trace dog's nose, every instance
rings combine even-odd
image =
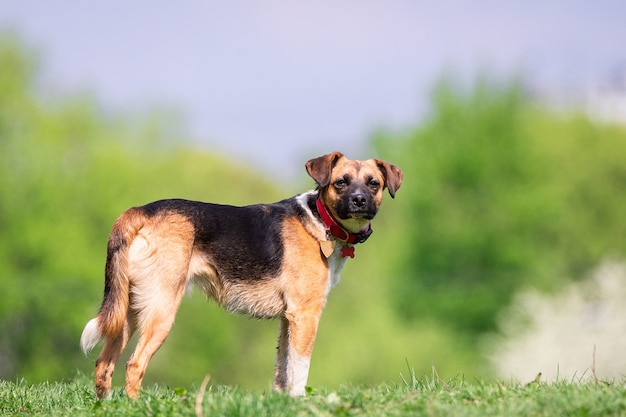
[[[367,202],[367,197],[363,194],[357,194],[352,196],[352,203],[356,208],[360,208],[364,206]]]

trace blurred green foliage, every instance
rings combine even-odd
[[[493,330],[495,317],[516,290],[527,285],[554,290],[567,279],[579,277],[605,256],[624,256],[626,238],[626,133],[623,128],[593,123],[581,115],[556,115],[532,105],[519,85],[479,82],[469,92],[445,80],[434,92],[432,115],[418,127],[405,132],[381,132],[373,138],[374,154],[402,167],[406,178],[394,201],[387,197],[375,222],[373,238],[356,249],[356,259],[348,263],[339,285],[332,291],[320,327],[309,381],[310,385],[396,380],[408,361],[418,374],[430,374],[433,362],[441,376],[489,377],[477,343],[482,332]],[[126,208],[162,198],[176,197],[233,204],[275,201],[306,189],[301,186],[289,189],[249,168],[191,146],[185,137],[184,124],[168,111],[123,117],[106,112],[90,94],[44,96],[38,89],[38,58],[15,37],[1,36],[0,41],[0,378],[26,377],[31,382],[72,377],[77,369],[91,371],[97,352],[84,359],[77,344],[84,324],[95,315],[101,301],[106,243],[112,222]],[[210,373],[214,382],[266,390],[271,386],[278,323],[257,321],[225,313],[196,291],[183,301],[174,330],[148,369],[146,380],[190,386]],[[115,383],[122,383],[124,364],[119,362]],[[304,173],[294,182],[313,186]]]
[[[593,123],[582,114],[558,115],[533,105],[520,84],[478,81],[470,92],[445,79],[434,92],[432,116],[423,124],[405,134],[380,133],[376,139],[377,149],[405,169],[406,181],[399,204],[398,224],[389,229],[405,231],[398,241],[398,258],[394,261],[399,312],[405,317],[416,320],[431,317],[453,325],[460,331],[476,334],[493,330],[496,313],[509,303],[514,292],[521,287],[532,286],[546,290],[555,290],[567,279],[583,277],[606,256],[623,257],[626,253],[626,130],[621,127]]]

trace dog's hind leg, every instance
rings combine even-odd
[[[146,369],[150,360],[166,339],[173,324],[187,284],[194,235],[193,227],[185,217],[171,214],[161,222],[144,227],[129,249],[130,301],[130,308],[136,315],[136,320],[139,337],[136,348],[127,363],[126,374],[126,394],[132,398],[137,398]]]
[[[141,387],[141,383],[150,360],[166,339],[174,322],[176,313],[184,294],[185,285],[181,285],[179,289],[175,290],[156,291],[159,295],[153,298],[149,309],[141,312],[139,325],[140,329],[140,336],[135,350],[127,363],[126,374],[126,393],[131,398],[137,398]]]
[[[276,363],[275,365],[274,390],[277,391],[283,391],[287,389],[287,366],[288,360],[289,338],[289,321],[284,317],[282,317],[280,323],[279,337],[278,342]]]
[[[95,370],[95,378],[96,394],[98,399],[102,399],[108,397],[111,391],[113,372],[117,361],[132,335],[133,330],[131,325],[127,319],[122,330],[117,336],[110,338],[106,338],[103,349],[96,361]]]

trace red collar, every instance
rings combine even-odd
[[[321,217],[326,227],[327,237],[333,236],[345,244],[342,250],[342,256],[345,257],[350,256],[352,259],[354,256],[354,248],[351,246],[347,246],[347,244],[354,244],[361,243],[368,239],[372,232],[371,225],[357,233],[351,233],[342,228],[333,218],[319,198],[316,201],[317,210]]]

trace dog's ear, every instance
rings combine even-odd
[[[336,163],[344,155],[338,151],[309,160],[306,162],[305,166],[309,175],[313,178],[320,188],[327,187],[329,184],[332,170]]]
[[[403,176],[401,169],[394,165],[382,160],[375,159],[376,164],[383,174],[385,180],[385,184],[391,197],[394,198],[396,192],[400,187],[402,182]]]

